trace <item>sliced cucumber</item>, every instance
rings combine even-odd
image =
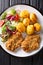
[[[1,19],[5,19],[7,14],[8,13],[4,12],[1,17]]]
[[[16,27],[11,25],[9,26],[10,30],[16,30]]]
[[[2,27],[2,33],[6,32],[6,26],[5,23]]]
[[[15,15],[14,14],[16,13],[15,9],[12,9],[8,11],[7,14]]]

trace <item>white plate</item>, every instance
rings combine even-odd
[[[3,49],[10,54],[14,56],[21,57],[25,57],[30,56],[35,54],[39,51],[40,51],[43,45],[43,39],[42,41],[43,37],[42,33],[43,33],[42,31],[40,34],[41,35],[41,39],[40,48],[36,50],[29,53],[30,52],[27,53],[25,52],[21,49],[20,49],[16,52],[14,52],[7,50],[4,43],[2,42],[1,41],[1,37],[0,40],[0,44]],[[37,16],[40,24],[41,24],[43,30],[43,20],[42,16],[40,12],[34,8],[30,6],[24,5],[16,5],[14,6],[13,6],[7,9],[6,11],[7,11],[13,8],[17,10],[17,9],[24,10],[25,9],[29,11],[30,12],[34,12]]]

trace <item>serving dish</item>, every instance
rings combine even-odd
[[[10,54],[14,56],[21,57],[25,57],[33,55],[40,51],[43,46],[43,17],[41,13],[37,10],[34,8],[30,6],[24,5],[16,5],[14,6],[13,6],[7,9],[6,11],[8,11],[13,8],[13,9],[18,10],[18,9],[22,11],[22,10],[26,9],[27,10],[31,13],[31,12],[35,12],[36,16],[37,15],[39,22],[41,25],[41,30],[40,34],[41,38],[40,48],[32,52],[28,53],[24,52],[21,48],[19,51],[15,52],[10,51],[6,49],[5,44],[4,45],[2,41],[1,43],[1,37],[0,40],[0,44],[3,49]],[[2,14],[3,14],[3,13],[2,12]]]

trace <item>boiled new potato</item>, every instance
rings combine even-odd
[[[25,18],[30,17],[30,13],[26,10],[22,10],[24,11],[21,11],[20,16],[21,17]]]
[[[25,27],[23,23],[19,22],[16,27],[16,29],[20,32],[25,32]]]
[[[34,26],[35,30],[39,32],[41,29],[41,25],[39,23],[35,23]]]
[[[29,18],[25,18],[23,21],[23,23],[26,27],[27,26],[30,24],[30,19]]]
[[[32,23],[36,23],[37,21],[37,17],[35,13],[30,13],[30,21],[31,19]]]
[[[34,33],[34,26],[32,25],[28,25],[27,28],[27,34],[31,35],[32,34]]]

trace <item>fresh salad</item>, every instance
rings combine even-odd
[[[5,11],[1,16],[0,23],[0,27],[2,32],[1,37],[2,37],[2,41],[6,41],[11,35],[16,33],[17,29],[16,31],[16,26],[17,24],[20,20],[19,12],[18,14],[17,11],[14,9],[12,9],[7,12]]]

